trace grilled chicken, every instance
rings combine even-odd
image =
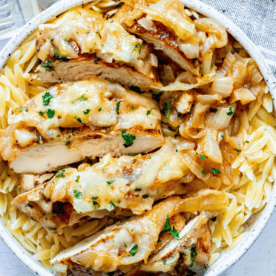
[[[185,202],[180,197],[174,196],[165,200],[153,207],[154,208],[141,216],[124,223],[114,225],[86,239],[73,247],[62,252],[55,257],[51,262],[55,269],[62,273],[66,273],[68,268],[74,268],[74,264],[92,268],[95,271],[114,271],[118,268],[125,272],[136,267],[146,269],[146,265],[150,260],[151,264],[170,256],[176,258],[175,256],[178,251],[183,252],[195,245],[198,251],[202,250],[209,257],[209,252],[210,239],[208,235],[209,230],[206,224],[207,220],[203,215],[198,217],[193,221],[188,223],[186,227],[179,234],[175,228],[171,229],[168,218],[185,211]],[[151,253],[155,251],[161,231],[170,231],[175,239],[171,240],[168,245],[163,248],[150,258]],[[220,204],[221,208],[225,207],[226,202]],[[204,240],[204,251],[203,246],[201,240]],[[187,234],[182,240],[180,238]],[[168,254],[162,250],[167,250]],[[198,209],[193,210],[198,212]]]
[[[156,3],[151,3],[151,1],[139,1],[127,1],[127,5],[123,6],[116,16],[120,19],[120,21],[126,30],[138,36],[148,43],[153,44],[156,50],[160,50],[183,69],[190,71],[195,75],[199,75],[199,70],[192,64],[192,59],[199,57],[199,44],[198,40],[195,36],[196,32],[195,26],[190,19],[185,13],[183,5],[178,1],[162,0]],[[192,47],[198,50],[192,55],[187,54],[185,47]]]
[[[37,35],[37,50],[39,59],[44,63],[38,67],[31,78],[37,79],[43,82],[54,82],[75,81],[92,76],[98,76],[98,77],[118,82],[128,87],[135,86],[145,90],[162,85],[158,81],[156,70],[158,63],[157,57],[152,52],[151,47],[135,36],[130,34],[123,28],[119,22],[114,19],[105,19],[100,14],[82,9],[67,12],[59,21],[54,24],[41,25]]]
[[[117,156],[124,154],[148,152],[162,146],[163,140],[160,128],[160,122],[161,116],[158,105],[154,100],[132,91],[128,91],[119,85],[95,78],[74,83],[68,83],[55,86],[44,92],[37,95],[14,113],[9,116],[9,127],[0,135],[0,152],[4,160],[8,161],[11,168],[18,173],[41,173],[52,170],[57,167],[80,161],[87,157],[94,158],[103,156],[108,153]]]
[[[146,264],[142,264],[141,270],[152,272],[169,272],[174,270],[177,265],[189,267],[193,267],[193,262],[195,262],[199,265],[205,265],[209,264],[211,247],[212,243],[211,238],[211,232],[208,226],[208,218],[205,214],[201,214],[190,221],[183,229],[179,231],[179,237],[175,238],[171,238],[171,241],[151,256]],[[181,259],[181,254],[184,258],[180,265]],[[174,227],[172,224],[172,229]]]
[[[123,156],[119,158],[114,158],[109,154],[104,157],[100,162],[93,165],[85,164],[80,165],[78,169],[73,168],[69,168],[59,171],[51,180],[46,182],[33,190],[18,196],[13,202],[19,209],[34,219],[41,222],[46,229],[54,229],[74,224],[83,217],[102,217],[110,213],[115,214],[119,214],[126,210],[130,211],[135,214],[141,214],[145,211],[151,209],[154,202],[159,199],[168,197],[175,194],[183,194],[189,191],[195,191],[198,189],[192,185],[188,187],[183,186],[181,179],[187,176],[190,172],[186,165],[182,161],[180,153],[175,151],[175,147],[169,139],[166,144],[157,152],[143,156],[139,155],[135,156]]]

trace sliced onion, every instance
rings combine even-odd
[[[217,71],[217,75],[221,76],[225,76],[228,72],[231,67],[235,61],[236,60],[234,56],[229,52],[228,52],[224,60],[221,68]]]
[[[205,105],[209,104],[208,105],[217,103],[221,101],[222,100],[222,96],[217,94],[213,95],[205,95],[200,94],[196,95],[196,100],[202,103],[203,104],[207,104]]]
[[[252,80],[253,84],[257,84],[261,82],[263,78],[263,77],[260,73],[258,69],[255,68],[253,71],[251,82]]]
[[[229,97],[233,90],[233,79],[229,77],[223,77],[221,78],[215,78],[212,85],[211,90],[211,94],[217,94],[223,97],[224,98]]]
[[[158,67],[158,60],[157,56],[151,53],[150,56],[150,60],[149,58],[151,66],[156,67]]]
[[[185,55],[188,59],[192,59],[200,57],[199,56],[199,42],[197,41],[192,44],[186,44],[178,43],[180,49]]]
[[[220,148],[218,143],[211,135],[207,135],[204,139],[203,141],[204,145],[204,154],[208,157],[213,161],[217,163],[222,163],[222,156]]]
[[[201,54],[203,55],[212,48],[214,48],[214,46],[216,42],[216,37],[213,35],[212,35],[206,39],[204,43],[201,47]]]
[[[207,117],[207,119],[206,126],[210,128],[217,129],[226,129],[228,126],[232,118],[236,108],[235,105],[231,105],[233,106],[218,107],[217,109],[218,109],[216,113],[210,113]]]
[[[217,38],[216,44],[216,48],[221,48],[225,46],[227,44],[228,40],[228,36],[225,28],[218,22],[214,19],[210,18],[201,18],[194,21],[195,24],[197,29],[204,32],[211,33],[215,34]]]
[[[37,135],[25,129],[16,129],[14,132],[15,138],[17,142],[21,147],[25,147],[29,145],[34,141],[36,141],[38,140]]]
[[[203,56],[203,75],[208,75],[210,73],[211,69],[212,62],[213,52],[214,51],[210,50],[206,52]]]
[[[150,30],[152,29],[153,25],[153,21],[147,18],[142,18],[138,20],[137,23],[139,24],[144,28],[149,31]]]
[[[238,88],[240,89],[235,89],[232,94],[230,99],[230,103],[232,103],[236,101],[242,101],[240,102],[244,105],[256,99],[256,96],[252,94],[252,93],[249,89],[243,88]]]

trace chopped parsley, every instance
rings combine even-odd
[[[89,99],[87,98],[83,95],[82,96],[72,101],[73,104],[77,102],[78,101],[86,101]]]
[[[125,244],[124,242],[124,247],[127,248],[126,242]]]
[[[134,165],[137,161],[137,159],[134,159],[133,162]]]
[[[176,240],[180,240],[183,239],[179,237],[179,233],[177,229],[173,226],[173,230],[172,228],[170,235],[176,239]]]
[[[53,97],[49,92],[47,92],[42,96],[43,104],[44,106],[48,106],[50,102]]]
[[[164,228],[163,227],[162,232],[170,231],[171,233],[169,234],[175,238],[175,239],[179,240],[183,239],[179,237],[179,233],[177,229],[173,226],[173,229],[171,226],[169,218],[169,214],[166,219],[166,222]]]
[[[148,110],[147,111],[147,115],[150,115],[152,110],[152,109]]]
[[[120,110],[120,105],[121,101],[119,101],[116,105],[116,113],[119,114],[120,113],[119,108]]]
[[[53,37],[50,41],[50,43],[53,43],[54,39]]]
[[[131,107],[131,110],[134,111],[135,111],[135,109],[132,105]]]
[[[189,266],[193,267],[194,263],[194,257],[198,255],[197,251],[196,250],[196,246],[194,245],[192,245],[190,249],[191,253],[190,255],[191,261],[191,265]]]
[[[55,110],[49,109],[47,111],[47,115],[49,119],[50,117],[50,119],[54,117],[55,114]]]
[[[165,114],[167,119],[169,119],[170,113],[171,102],[170,101],[166,101],[165,104]]]
[[[100,197],[96,196],[94,196],[90,199],[92,199],[92,203],[94,207],[95,205],[95,208],[100,207],[100,205],[96,200]]]
[[[230,116],[234,114],[235,113],[231,110],[236,106],[232,106],[229,108],[229,112],[227,112],[227,115]]]
[[[110,202],[111,209],[112,211],[115,207],[115,205],[111,200]]]
[[[163,261],[164,266],[166,264],[167,260],[165,258]]]
[[[215,113],[219,110],[215,108],[210,108],[210,112]]]
[[[233,149],[239,153],[242,151],[239,149],[235,149],[235,148]]]
[[[56,173],[56,178],[65,178],[65,170],[64,169],[59,171]]]
[[[195,153],[200,156],[201,160],[202,158],[203,160],[208,158],[208,157],[201,154]]]
[[[74,116],[75,119],[82,124],[84,124],[81,119],[81,118],[76,117],[78,116]]]
[[[246,141],[246,143],[249,143],[249,141]]]
[[[222,10],[224,14],[226,11],[226,10]]]
[[[138,43],[135,45],[134,45],[133,49],[133,53],[136,49],[139,49],[139,55],[141,52],[142,45]]]
[[[25,111],[28,112],[28,108],[26,108]]]
[[[129,252],[131,255],[131,256],[135,256],[136,254],[136,252],[138,248],[138,244],[135,244]]]
[[[110,185],[114,183],[115,181],[116,180],[111,180],[106,182],[108,183],[106,184]]]
[[[76,190],[74,190],[73,193],[75,197],[79,199],[82,195],[82,193],[80,191]]]
[[[98,111],[101,112],[102,111],[102,107],[98,108]]]
[[[48,231],[49,230],[53,231],[57,229],[56,227],[48,227]]]
[[[145,199],[149,198],[149,194],[145,194],[144,196],[143,194],[143,199]]]
[[[224,135],[221,135],[221,138],[224,138]]]
[[[102,38],[100,33],[97,29],[96,33],[99,37],[101,39]]]
[[[65,143],[65,146],[69,146],[71,143],[72,142],[68,141]]]
[[[136,191],[141,191],[143,189],[141,188],[136,187],[135,190]]]
[[[221,173],[221,171],[215,168],[212,168],[213,173],[214,175],[217,174]]]
[[[80,177],[80,175],[78,175],[75,180],[76,183],[79,183]]]
[[[162,232],[165,232],[171,230],[171,226],[169,218],[169,214],[166,219],[166,222],[164,228],[163,227]]]
[[[48,71],[52,71],[53,69],[51,60],[47,60],[42,66],[42,68],[43,68]]]
[[[131,146],[134,142],[136,138],[137,137],[131,134],[126,132],[126,130],[123,130],[122,132],[122,136],[124,140],[124,146],[127,147]]]
[[[120,204],[121,202],[121,200],[118,200],[117,203]]]
[[[43,116],[45,112],[41,111],[39,113],[40,116]]]
[[[31,204],[27,203],[25,206],[25,207],[34,208]]]
[[[86,115],[92,110],[90,109],[86,109],[86,110],[82,112]]]
[[[203,169],[201,172],[202,174],[206,174],[206,170]]]

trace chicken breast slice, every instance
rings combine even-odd
[[[96,271],[114,271],[119,267],[132,265],[147,260],[157,243],[159,235],[165,224],[166,220],[168,214],[172,215],[176,212],[181,199],[180,197],[172,197],[158,204],[150,211],[139,217],[124,223],[114,225],[86,239],[75,246],[60,253],[51,261],[52,265],[57,268],[61,264],[65,265],[65,271],[75,263],[80,264],[85,267],[89,267]]]
[[[102,157],[109,152],[114,156],[125,154],[148,152],[160,147],[164,143],[160,127],[161,114],[157,103],[149,97],[127,90],[117,84],[91,77],[89,80],[52,86],[48,91],[38,94],[8,117],[10,126],[0,134],[0,153],[3,159],[9,162],[10,167],[17,173],[41,173],[52,170],[58,167],[77,162],[87,157],[93,158]]]
[[[173,1],[163,0],[156,3],[149,2],[147,5],[145,0],[143,4],[135,1],[127,1],[128,5],[124,5],[119,11],[115,17],[119,19],[125,29],[130,32],[138,36],[148,43],[153,44],[156,50],[160,50],[169,58],[183,69],[191,72],[195,75],[199,75],[199,72],[192,62],[192,58],[199,58],[199,45],[198,40],[195,36],[196,30],[194,25],[184,11],[184,6],[178,1]],[[183,45],[189,45],[197,52],[192,56],[186,56],[183,50]]]
[[[126,31],[116,19],[104,19],[101,14],[83,9],[78,9],[74,12],[67,12],[62,19],[53,24],[40,25],[40,29],[37,34],[37,45],[36,47],[39,59],[44,63],[36,69],[36,73],[32,74],[32,78],[45,82],[53,82],[76,81],[91,76],[96,76],[113,81],[114,80],[126,86],[137,86],[141,89],[149,89],[161,85],[158,81],[157,71],[158,61],[152,51],[152,47],[140,39]]]
[[[102,158],[100,162],[93,165],[85,164],[80,165],[78,169],[72,168],[68,168],[57,172],[53,178],[31,191],[20,195],[14,199],[13,204],[30,217],[40,222],[48,230],[52,230],[76,223],[80,219],[84,217],[102,217],[110,213],[114,215],[119,214],[126,211],[130,211],[135,214],[141,214],[147,210],[151,209],[154,202],[159,199],[168,197],[175,194],[183,194],[189,191],[196,191],[193,186],[189,187],[185,187],[182,183],[181,179],[191,173],[185,164],[181,159],[180,153],[175,151],[175,147],[169,139],[166,144],[157,152],[143,156],[139,155],[135,156],[123,156],[119,158],[114,158],[109,154]]]
[[[193,251],[193,256],[195,256],[195,250],[192,244],[198,241],[201,237],[202,232],[198,235],[191,229],[197,229],[195,222],[202,218],[206,224],[206,218],[200,217],[193,221],[187,224],[182,233],[182,236],[168,225],[168,222],[171,217],[179,213],[184,212],[186,207],[183,199],[178,196],[173,196],[154,206],[152,210],[137,218],[133,218],[129,221],[109,227],[102,231],[86,239],[73,247],[66,250],[57,255],[51,262],[55,269],[65,274],[69,270],[74,269],[75,264],[90,268],[95,271],[109,272],[117,270],[128,271],[134,267],[144,266],[151,260],[156,260],[150,258],[151,253],[155,250],[160,233],[169,230],[173,235],[176,241],[180,241],[182,237],[187,233],[182,242],[179,250],[186,250],[186,245],[191,246]],[[179,246],[174,244],[174,239],[161,250],[168,250],[169,254],[171,251],[179,253],[174,249]],[[220,206],[226,207],[225,202]],[[159,261],[159,255],[155,258]],[[200,225],[199,229],[204,229]],[[200,211],[195,208],[194,211]]]
[[[150,257],[147,263],[141,265],[141,270],[151,272],[168,272],[173,271],[176,266],[183,266],[187,268],[194,266],[194,262],[198,263],[199,265],[203,265],[207,266],[209,262],[210,258],[211,249],[212,243],[211,236],[211,232],[208,225],[208,217],[206,213],[204,213],[192,219],[179,233],[179,237],[177,239],[173,238],[169,243],[160,250],[152,255]],[[184,258],[181,264],[180,262],[180,258],[181,254]]]

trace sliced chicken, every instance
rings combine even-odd
[[[62,273],[66,273],[68,269],[72,269],[75,264],[90,268],[95,271],[111,272],[117,269],[124,271],[128,271],[133,268],[141,266],[145,269],[144,266],[150,261],[159,260],[159,257],[150,257],[151,253],[155,250],[161,231],[170,231],[174,238],[170,243],[161,250],[168,250],[168,254],[177,252],[176,248],[183,251],[191,247],[202,238],[200,234],[210,231],[202,226],[201,219],[206,223],[208,219],[201,216],[190,222],[182,231],[182,237],[175,228],[171,229],[169,222],[170,217],[185,211],[186,206],[183,199],[177,196],[169,198],[154,206],[152,210],[139,217],[124,223],[111,226],[81,242],[73,247],[62,252],[55,257],[51,262],[55,269]],[[204,246],[208,246],[209,237],[206,237]],[[187,233],[180,245],[178,243],[185,234]],[[219,206],[226,207],[225,202]],[[204,250],[209,254],[209,248]],[[161,260],[166,255],[162,254]],[[193,212],[198,211],[198,209],[194,209]],[[198,227],[195,222],[198,222]],[[175,246],[175,239],[177,242]]]
[[[93,165],[85,164],[80,165],[78,169],[72,168],[68,168],[57,172],[53,178],[49,181],[29,192],[19,195],[13,202],[19,209],[34,219],[41,222],[46,229],[55,229],[74,224],[83,217],[95,217],[104,216],[110,213],[115,214],[119,214],[123,211],[128,210],[135,214],[141,214],[147,210],[151,209],[154,202],[159,199],[168,197],[175,194],[183,194],[189,191],[196,191],[196,187],[183,186],[181,179],[190,173],[182,159],[180,153],[175,151],[175,147],[169,140],[158,152],[143,156],[139,155],[135,156],[123,156],[117,159],[108,154],[100,162]]]
[[[177,238],[173,238],[169,243],[160,250],[152,255],[150,257],[147,263],[141,265],[141,270],[145,271],[154,272],[168,272],[173,271],[176,266],[180,266],[193,267],[195,261],[200,265],[208,265],[210,259],[210,255],[212,243],[211,236],[211,232],[208,226],[208,218],[205,214],[201,214],[190,221],[179,233]],[[181,260],[180,255],[184,256],[182,262]],[[175,229],[171,225],[171,232]],[[178,233],[175,230],[174,233]]]
[[[158,82],[157,71],[158,61],[156,56],[152,52],[152,48],[140,39],[126,31],[116,19],[104,19],[103,16],[97,13],[83,9],[76,9],[78,10],[68,12],[59,20],[54,24],[49,24],[41,25],[37,35],[37,50],[39,59],[43,62],[32,76],[32,78],[45,82],[54,82],[75,81],[92,76],[96,76],[110,80],[115,80],[120,83],[127,86],[137,86],[141,89],[148,89],[162,85]]]
[[[119,11],[115,18],[118,17],[126,30],[138,36],[148,43],[153,44],[156,50],[160,50],[183,69],[190,71],[195,75],[199,75],[199,71],[193,64],[192,59],[199,57],[199,42],[195,35],[196,31],[195,25],[185,13],[183,4],[178,1],[168,0],[163,0],[152,4],[151,1],[143,1],[148,3],[134,2],[128,1],[128,5],[124,5]],[[187,47],[194,49],[194,53],[192,54],[187,53],[186,48]]]
[[[119,85],[95,78],[84,81],[57,85],[44,92],[37,95],[14,113],[9,116],[9,126],[0,136],[0,153],[3,159],[9,162],[10,167],[17,173],[41,173],[82,160],[86,157],[94,158],[103,156],[108,153],[118,157],[123,154],[149,152],[162,146],[163,139],[160,127],[161,114],[157,103],[150,98],[134,92],[126,90]]]

